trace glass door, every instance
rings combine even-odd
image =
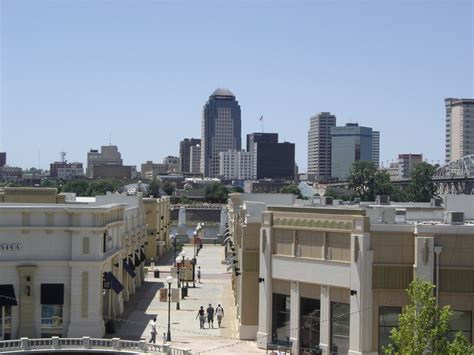
[[[0,307],[0,340],[10,340],[11,338],[11,306],[4,306]]]

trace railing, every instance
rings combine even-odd
[[[129,350],[135,352],[144,353],[151,352],[156,353],[161,353],[173,355],[190,355],[192,350],[186,349],[180,349],[164,344],[161,345],[148,343],[145,341],[137,341],[123,340],[119,338],[106,339],[85,337],[79,338],[67,338],[53,337],[49,338],[34,339],[24,338],[12,340],[0,341],[0,353],[5,354],[12,352],[22,352],[20,351],[30,352],[47,349],[52,350],[77,349],[86,349],[89,351],[99,350],[97,351],[125,351]]]

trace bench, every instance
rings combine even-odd
[[[272,351],[276,350],[280,355],[280,352],[284,352],[286,354],[287,352],[291,354],[292,345],[292,341],[286,340],[273,339],[270,343],[267,343],[267,347],[266,352],[267,354],[269,350]]]

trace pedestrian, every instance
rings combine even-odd
[[[213,327],[213,319],[215,310],[214,309],[210,303],[206,311],[207,313],[207,319],[209,324],[209,328]]]
[[[150,323],[151,338],[149,342],[155,344],[156,342],[157,329],[156,328],[156,316]]]
[[[167,336],[166,333],[163,333],[162,340],[163,344],[166,344],[167,340]]]
[[[222,319],[224,316],[224,311],[220,304],[218,304],[218,306],[216,308],[216,315],[218,323],[218,327],[220,328],[221,327],[221,323]]]
[[[197,273],[198,281],[200,284],[201,282],[201,270],[199,265]]]
[[[205,312],[204,311],[203,306],[201,306],[196,317],[196,320],[199,316],[200,328],[200,329],[204,329],[205,316]]]

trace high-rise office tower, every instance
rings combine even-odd
[[[0,152],[0,167],[2,167],[6,165],[6,152]]]
[[[251,153],[244,150],[239,151],[237,150],[230,150],[226,152],[220,152],[220,177],[224,179],[241,180],[248,180],[252,179],[252,158]]]
[[[190,172],[194,174],[198,174],[202,171],[200,170],[201,154],[201,148],[200,144],[196,144],[198,145],[192,146],[190,148]]]
[[[193,138],[184,138],[180,143],[179,155],[180,163],[180,171],[183,172],[192,172],[191,167],[191,159],[190,155],[191,151],[191,147],[202,144],[201,143],[201,139]]]
[[[253,173],[253,179],[276,178],[294,178],[295,164],[295,144],[286,142],[280,143],[278,141],[278,133],[252,133],[247,135],[247,151],[252,155]]]
[[[358,160],[372,161],[372,128],[359,126],[357,123],[348,123],[344,126],[340,127],[333,127],[331,130],[331,177],[344,181],[349,175],[350,170],[354,162]]]
[[[212,93],[203,109],[202,118],[201,160],[201,172],[204,177],[217,177],[220,173],[220,152],[225,152],[232,149],[241,150],[241,109],[234,95],[230,90],[218,88]]]
[[[464,156],[470,155],[474,154],[474,99],[445,98],[446,116],[446,162],[457,160]]]
[[[310,128],[308,132],[308,175],[312,176],[319,181],[327,181],[331,176],[331,128],[336,126],[336,116],[328,112],[322,112],[310,118]]]
[[[121,153],[118,151],[118,147],[114,145],[109,145],[107,146],[101,146],[101,152],[95,149],[90,150],[87,155],[87,164],[86,175],[89,177],[93,177],[93,172],[94,166],[103,166],[107,165],[112,166],[123,166],[123,161],[121,157]]]
[[[377,168],[379,167],[380,163],[380,132],[378,131],[372,131],[372,160]]]

